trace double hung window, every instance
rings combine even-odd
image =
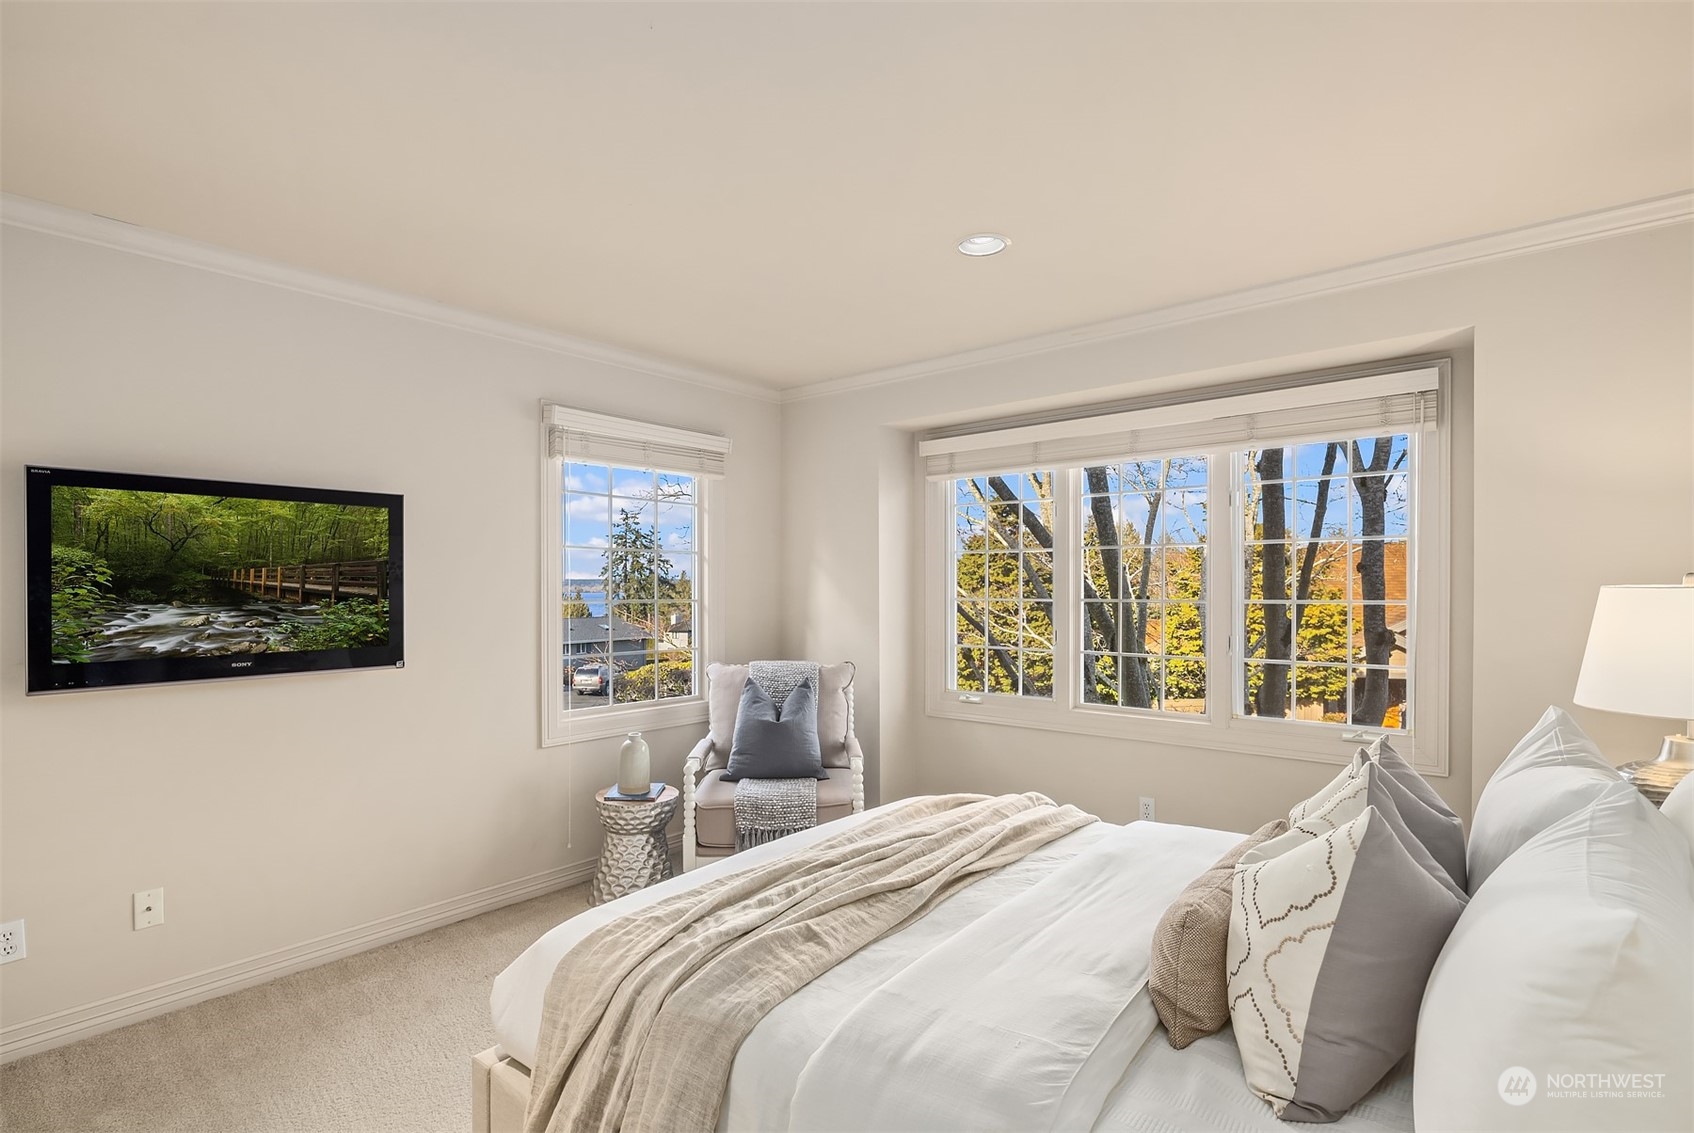
[[[1444,363],[927,440],[921,446],[935,507],[947,520],[932,547],[931,600],[936,631],[929,700],[934,714],[1330,761],[1342,761],[1362,741],[1386,733],[1423,769],[1444,773],[1446,547],[1445,436],[1439,420]]]

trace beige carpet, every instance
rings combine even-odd
[[[494,977],[545,930],[586,907],[586,883],[0,1067],[0,1124],[9,1133],[378,1133],[466,1133],[469,1129],[469,1058],[494,1043],[487,1001]]]

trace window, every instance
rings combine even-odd
[[[1245,567],[1239,609],[1246,641],[1238,710],[1243,715],[1399,730],[1409,727],[1408,663],[1411,655],[1411,498],[1413,446],[1407,434],[1248,450],[1238,457],[1243,470]]]
[[[1397,747],[1425,771],[1445,773],[1445,440],[1438,414],[1442,363],[1341,378],[1280,383],[1277,388],[927,440],[919,448],[949,529],[930,584],[946,635],[930,678],[930,709],[940,715],[1338,762],[1375,734],[1395,733]]]
[[[722,474],[728,440],[547,405],[543,410],[547,437],[543,613],[544,743],[556,743],[705,718],[700,676],[707,642],[706,495],[710,481]]]
[[[1086,703],[1183,713],[1206,712],[1205,599],[1208,459],[1204,454],[1086,466],[1082,471],[1079,551],[1082,564],[1082,698]]]
[[[698,515],[695,476],[588,463],[567,463],[564,468],[564,576],[561,589],[566,712],[696,695],[695,655],[694,538]]]
[[[1043,698],[1053,696],[1054,629],[1053,616],[1053,472],[1034,471],[963,479],[953,483],[956,580],[954,654],[957,690]]]

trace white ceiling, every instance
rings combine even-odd
[[[0,182],[6,191],[784,388],[1003,342],[1694,186],[1694,4],[834,4],[6,4],[0,12]],[[966,259],[952,246],[979,229],[1008,233],[1014,246],[998,258]]]

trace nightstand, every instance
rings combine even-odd
[[[680,795],[675,787],[667,787],[657,799],[649,801],[621,801],[606,798],[609,787],[596,793],[596,805],[604,831],[604,844],[596,873],[590,887],[590,903],[596,906],[673,876],[665,828],[678,809]]]

